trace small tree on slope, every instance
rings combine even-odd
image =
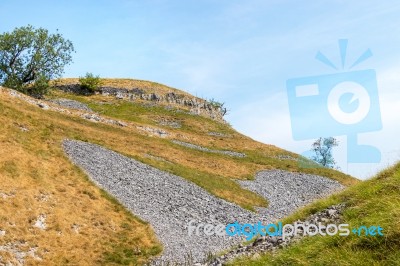
[[[331,168],[335,168],[336,167],[336,163],[332,155],[332,151],[333,147],[335,147],[339,145],[338,141],[334,138],[332,137],[328,137],[330,138],[320,138],[315,141],[312,145],[312,151],[314,151],[315,155],[311,159],[325,167]]]

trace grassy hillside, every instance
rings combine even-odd
[[[233,179],[252,179],[256,172],[263,169],[281,169],[319,174],[335,179],[346,185],[357,184],[356,179],[333,170],[323,169],[299,169],[295,160],[279,160],[280,155],[296,157],[296,155],[271,145],[262,144],[238,133],[228,125],[203,117],[189,114],[184,110],[172,109],[162,105],[153,105],[140,101],[130,102],[100,95],[82,96],[55,91],[47,98],[70,98],[86,103],[95,111],[106,117],[115,118],[140,126],[150,126],[164,129],[170,136],[163,138],[152,136],[134,127],[122,127],[85,120],[72,111],[68,114],[42,109],[10,95],[8,90],[0,89],[0,181],[2,185],[0,189],[0,229],[6,232],[0,239],[0,245],[19,242],[19,249],[26,251],[30,248],[37,248],[37,254],[52,264],[84,264],[141,263],[162,251],[149,225],[130,214],[114,200],[90,182],[84,174],[68,160],[61,148],[61,141],[66,138],[83,140],[99,144],[148,164],[183,177],[195,183],[215,195],[249,209],[255,206],[267,206],[265,199],[254,193],[239,186]],[[236,158],[221,154],[204,152],[173,144],[172,139],[188,142],[219,150],[230,150],[247,154],[246,158]],[[108,80],[111,84],[123,87],[126,82],[150,91],[171,90],[170,88],[149,82],[122,80]],[[180,121],[182,128],[173,128],[159,124],[159,120]],[[45,217],[46,230],[34,226],[39,217]],[[209,136],[209,132],[224,133],[226,137]],[[27,257],[28,262],[34,264],[39,262]],[[7,256],[1,250],[0,256]]]
[[[291,222],[300,219],[334,204],[343,202],[347,204],[343,217],[343,223],[348,223],[351,227],[379,225],[383,228],[384,236],[356,236],[352,234],[348,236],[320,237],[314,237],[306,238],[288,248],[280,250],[274,254],[269,253],[256,260],[250,260],[244,257],[231,265],[400,265],[400,162],[394,166],[382,172],[372,179],[361,183],[327,199],[316,202],[288,218],[284,222]]]
[[[148,224],[141,221],[127,212],[124,208],[91,183],[84,174],[67,159],[60,145],[62,138],[80,136],[83,126],[76,120],[63,117],[56,113],[47,113],[37,108],[15,100],[1,93],[0,108],[0,180],[1,184],[0,211],[0,228],[6,232],[0,239],[0,244],[26,242],[27,246],[17,247],[18,250],[26,251],[30,248],[38,247],[37,254],[51,265],[74,264],[102,264],[129,261],[136,263],[144,262],[151,256],[159,253],[161,248]],[[46,231],[33,226],[40,215],[45,215]],[[42,265],[42,262],[33,260],[28,255],[26,263]],[[7,259],[7,253],[0,251],[0,255]],[[88,134],[99,133],[88,128]]]

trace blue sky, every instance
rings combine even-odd
[[[231,111],[227,119],[237,130],[257,140],[300,153],[308,149],[313,140],[295,141],[292,136],[286,86],[286,80],[296,77],[331,74],[338,72],[315,60],[316,52],[321,51],[334,62],[339,64],[340,60],[337,40],[344,38],[349,39],[347,55],[348,62],[353,61],[369,47],[374,56],[357,66],[357,70],[376,69],[383,127],[381,131],[359,134],[360,143],[375,145],[382,151],[382,162],[378,164],[346,164],[346,137],[337,136],[341,144],[334,154],[342,170],[361,178],[366,178],[400,158],[400,127],[399,123],[400,103],[400,3],[396,1],[241,1],[228,0],[200,1],[125,1],[121,0],[79,1],[12,1],[0,0],[0,32],[9,31],[17,27],[29,24],[46,28],[53,32],[57,29],[75,45],[74,63],[66,68],[64,77],[77,77],[89,72],[105,77],[135,78],[155,81],[184,90],[201,97],[217,99],[225,103]]]

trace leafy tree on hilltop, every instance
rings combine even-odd
[[[72,58],[71,53],[75,51],[72,42],[63,38],[59,33],[53,34],[49,34],[48,30],[41,28],[36,29],[30,25],[14,29],[11,33],[7,32],[0,35],[0,81],[3,86],[9,87],[20,91],[26,93],[37,95],[41,95],[47,92],[49,79],[60,77],[64,70],[64,66],[72,62]]]

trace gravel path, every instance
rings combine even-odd
[[[242,185],[268,198],[270,205],[267,209],[259,207],[259,213],[252,213],[236,205],[215,197],[193,183],[182,178],[162,171],[96,145],[78,141],[65,140],[63,145],[66,152],[74,163],[83,168],[92,180],[111,194],[136,215],[150,223],[158,237],[164,246],[164,251],[160,260],[175,261],[182,261],[190,252],[195,262],[203,259],[207,253],[217,253],[243,240],[238,237],[205,236],[188,235],[187,225],[190,220],[195,220],[197,225],[201,222],[216,225],[220,223],[225,225],[237,221],[241,223],[253,223],[259,221],[266,223],[272,222],[302,206],[314,199],[330,193],[343,187],[336,182],[323,177],[292,173],[281,171],[265,171],[258,173],[255,181],[240,181]]]

